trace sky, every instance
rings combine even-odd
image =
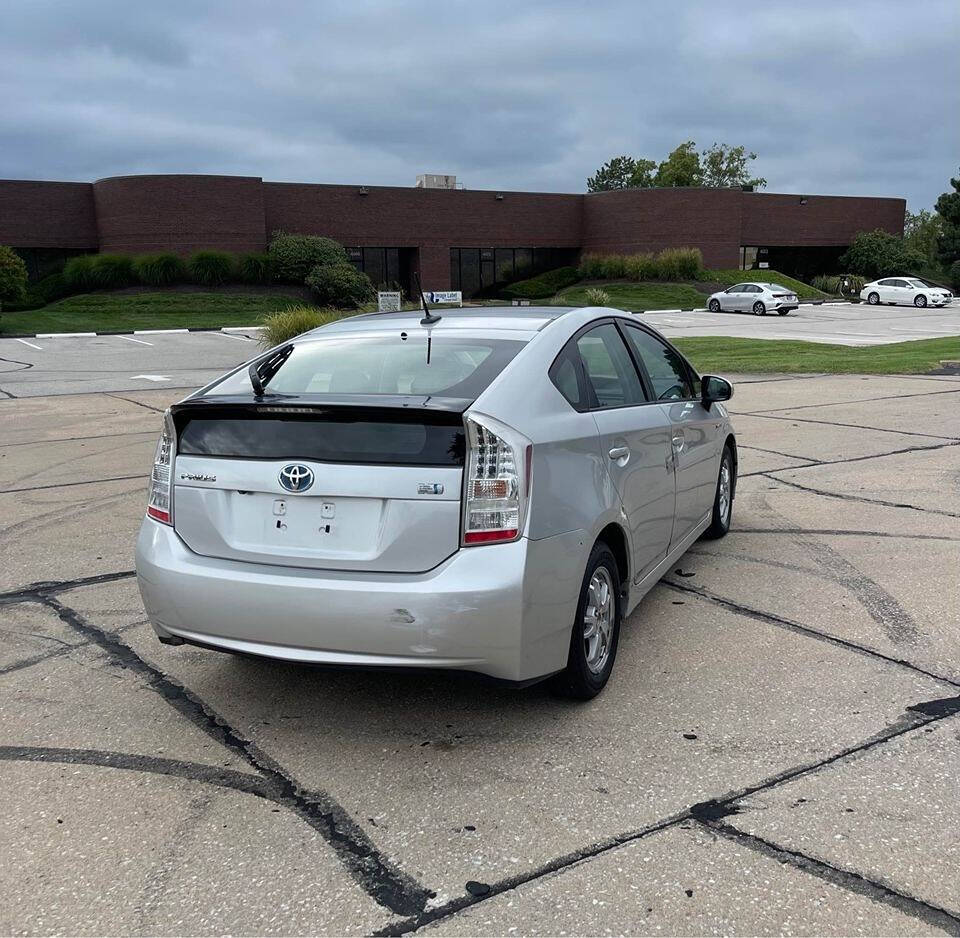
[[[659,160],[682,141],[741,145],[759,154],[750,171],[768,179],[768,191],[906,197],[910,209],[930,208],[960,165],[960,4],[953,0],[805,0],[725,3],[711,0],[407,2],[384,0],[331,0],[212,3],[204,0],[0,0],[0,178],[91,180],[113,175],[166,172],[254,175],[270,180],[407,186],[422,172],[452,173],[469,189],[583,192],[586,178],[610,157],[623,154]]]

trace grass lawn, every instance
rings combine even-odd
[[[101,332],[172,328],[239,326],[254,325],[265,315],[302,303],[302,299],[281,294],[239,294],[172,292],[117,294],[82,294],[64,299],[40,309],[0,314],[0,335],[58,332]]]
[[[705,283],[717,283],[725,287],[744,282],[775,282],[794,291],[800,299],[827,299],[829,295],[807,284],[774,270],[707,269],[703,271],[700,280]]]
[[[592,282],[586,285],[579,285],[563,290],[547,302],[553,305],[589,306],[586,294],[588,287],[599,287],[609,294],[611,306],[629,311],[661,309],[689,309],[706,307],[707,296],[690,285],[684,284],[649,282],[638,283],[628,282]],[[537,301],[530,301],[535,305]]]
[[[865,347],[857,347],[798,341],[705,337],[672,339],[701,373],[841,373],[888,374],[925,373],[938,368],[940,360],[960,360],[960,336]]]

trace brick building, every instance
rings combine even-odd
[[[728,189],[644,189],[585,194],[558,194],[442,188],[276,183],[253,177],[198,175],[141,175],[105,178],[92,183],[0,180],[0,242],[21,251],[35,277],[71,254],[94,251],[135,253],[170,250],[184,255],[199,249],[262,252],[273,230],[327,235],[345,244],[353,260],[377,283],[398,282],[407,287],[413,270],[420,270],[425,289],[462,289],[466,295],[536,270],[574,263],[581,251],[634,253],[676,246],[698,246],[708,267],[750,267],[756,258],[787,273],[807,274],[829,270],[857,232],[879,228],[901,235],[906,204],[903,199],[779,194]]]

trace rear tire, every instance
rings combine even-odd
[[[766,314],[766,307],[762,301],[757,301],[752,308],[754,315],[761,316]]]
[[[587,564],[572,630],[567,667],[553,679],[553,689],[559,694],[576,699],[586,700],[595,697],[607,683],[616,658],[622,614],[621,586],[617,561],[607,544],[601,541],[594,545]]]
[[[869,305],[879,305],[880,301],[879,294],[875,292],[868,293],[867,301]]]
[[[926,296],[922,294],[918,294],[914,299],[914,303],[915,307],[921,308],[925,308],[927,305],[927,300]]]
[[[720,312],[721,308],[719,301],[715,299],[711,299],[708,305],[708,310],[714,313]]]
[[[735,470],[732,452],[729,444],[724,446],[719,471],[711,524],[704,533],[703,538],[708,539],[719,539],[728,533],[732,518],[732,511],[735,486]]]

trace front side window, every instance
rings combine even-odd
[[[635,367],[615,325],[611,323],[605,323],[577,338],[577,345],[589,385],[593,392],[595,406],[602,408],[636,405],[645,401],[643,389]]]
[[[632,347],[644,366],[652,383],[655,399],[661,401],[691,399],[694,395],[689,379],[688,372],[682,359],[674,350],[644,330],[633,326],[627,326],[625,330]]]
[[[738,284],[729,288],[726,292],[729,293],[740,293],[745,291],[745,284]]]

